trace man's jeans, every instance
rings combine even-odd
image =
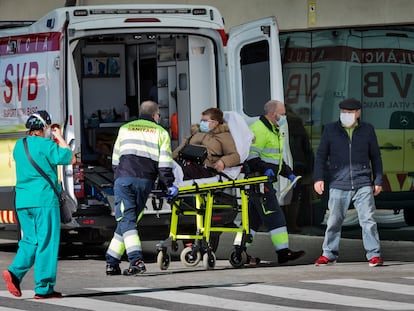
[[[359,223],[362,229],[362,234],[363,244],[366,251],[366,257],[368,260],[372,258],[380,255],[380,244],[376,221],[374,220],[375,204],[372,187],[367,186],[353,191],[347,191],[336,189],[330,189],[328,207],[330,212],[327,224],[323,246],[323,255],[332,260],[336,260],[339,255],[339,246],[341,235],[341,228],[351,201],[352,201],[357,212],[358,213]]]

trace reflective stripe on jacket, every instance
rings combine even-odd
[[[169,133],[164,128],[157,124],[152,120],[142,119],[132,121],[120,127],[113,151],[112,158],[112,164],[115,169],[115,178],[123,176],[146,178],[155,180],[159,173],[160,180],[167,186],[170,186],[174,180],[172,172],[172,159]]]
[[[283,138],[280,134],[278,129],[263,116],[261,116],[259,120],[253,123],[250,127],[255,137],[254,142],[252,143],[247,161],[249,166],[252,171],[262,174],[269,168],[273,170],[276,175],[280,175],[286,177],[293,173],[292,169],[284,162],[282,157],[283,151]]]
[[[272,164],[277,166],[279,168],[274,172],[278,175],[281,169],[282,157],[283,139],[280,135],[278,129],[275,128],[273,124],[271,124],[272,130],[269,129],[262,121],[263,120],[258,120],[251,125],[250,128],[254,134],[255,138],[250,148],[249,155],[247,159],[248,160],[255,158],[261,158],[264,162]]]

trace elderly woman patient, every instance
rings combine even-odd
[[[229,129],[228,125],[224,122],[223,113],[219,108],[210,108],[202,112],[200,123],[192,126],[191,135],[184,140],[173,152],[173,158],[181,165],[184,175],[184,180],[210,177],[214,176],[221,172],[226,168],[240,164],[240,157]],[[207,150],[207,156],[203,163],[199,164],[179,157],[180,150],[187,144],[193,145],[204,146]]]

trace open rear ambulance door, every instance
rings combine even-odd
[[[284,101],[283,85],[279,39],[279,33],[275,17],[268,17],[231,28],[229,32],[229,38],[227,47],[229,84],[231,107],[242,115],[250,123],[257,119],[257,117],[263,114],[263,106],[268,100],[272,99]],[[292,167],[292,157],[290,152],[288,136],[288,126],[280,130],[285,131],[285,136],[283,154],[284,160],[288,165]],[[280,177],[280,181],[277,185],[279,191],[287,186],[288,180]],[[290,203],[290,196],[279,197],[280,204],[285,205]]]
[[[277,25],[275,17],[268,17],[231,28],[229,32],[229,38],[227,47],[229,78],[229,83],[231,107],[233,107],[245,117],[257,117],[263,113],[263,105],[270,99],[275,99],[283,101],[283,86],[280,51]]]

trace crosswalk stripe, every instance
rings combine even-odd
[[[0,297],[10,298],[15,299],[26,299],[33,298],[34,294],[34,291],[30,290],[24,290],[20,292],[22,292],[22,296],[20,297],[16,297],[12,295],[7,291],[0,291]]]
[[[250,285],[240,286],[224,287],[224,289],[240,291],[244,292],[257,293],[275,297],[312,302],[324,303],[338,305],[369,308],[387,310],[414,310],[414,304],[380,300],[380,299],[363,298],[355,296],[335,294],[322,291],[295,288],[279,286],[256,284],[248,284]]]
[[[91,290],[115,293],[124,292],[129,295],[167,301],[203,306],[207,306],[212,308],[233,310],[248,311],[254,310],[267,311],[283,310],[286,311],[296,311],[315,310],[322,311],[322,309],[315,309],[291,307],[279,305],[260,303],[249,301],[244,301],[222,298],[212,296],[196,294],[186,292],[171,290],[157,289],[153,289],[137,287],[126,287],[124,288],[116,288],[116,292],[113,288],[88,288]]]
[[[89,298],[87,293],[79,297],[75,295],[68,295],[61,299],[33,300],[34,290],[22,290],[22,297],[14,297],[7,291],[0,291],[0,297],[4,297],[51,305],[55,306],[77,308],[95,311],[110,310],[135,311],[166,311],[166,309],[99,300],[102,292],[111,295],[125,295],[183,304],[190,305],[205,306],[218,309],[248,311],[256,309],[262,311],[284,310],[288,311],[323,310],[280,305],[216,297],[214,294],[198,294],[182,290],[171,290],[167,288],[121,287],[111,288],[88,288],[91,292]],[[215,287],[216,290],[234,291],[255,294],[292,300],[293,302],[301,301],[317,303],[335,306],[342,306],[383,310],[414,310],[414,303],[401,302],[330,293],[323,290],[306,289],[266,284],[238,284],[233,286]],[[366,289],[383,292],[414,296],[414,285],[354,279],[325,279],[321,280],[302,280],[301,283],[329,285],[334,288],[347,287],[358,289]],[[25,310],[0,306],[0,311],[23,311]],[[414,277],[403,277],[403,279],[414,279]]]
[[[26,290],[22,292],[22,297],[17,297],[13,296],[7,291],[0,291],[0,297],[4,297],[18,299],[28,299],[34,302],[47,304],[52,305],[68,307],[74,307],[88,310],[97,311],[107,310],[138,311],[164,311],[167,309],[162,309],[144,306],[132,305],[101,300],[89,298],[76,297],[70,296],[65,296],[61,299],[53,299],[37,300],[33,299],[34,291]],[[15,309],[3,309],[5,311],[9,310],[11,311]],[[4,311],[2,310],[0,306],[0,311]]]
[[[344,286],[356,288],[360,288],[376,290],[380,291],[400,294],[409,295],[414,295],[414,286],[410,285],[391,283],[375,281],[371,281],[355,279],[331,279],[327,280],[320,280],[302,281],[302,282],[323,284],[332,285]]]
[[[82,309],[90,310],[94,311],[111,310],[134,311],[166,311],[166,309],[162,309],[145,306],[134,305],[130,304],[119,303],[94,299],[89,298],[73,297],[68,296],[61,299],[37,300],[35,301],[47,304],[66,307],[74,307]]]

